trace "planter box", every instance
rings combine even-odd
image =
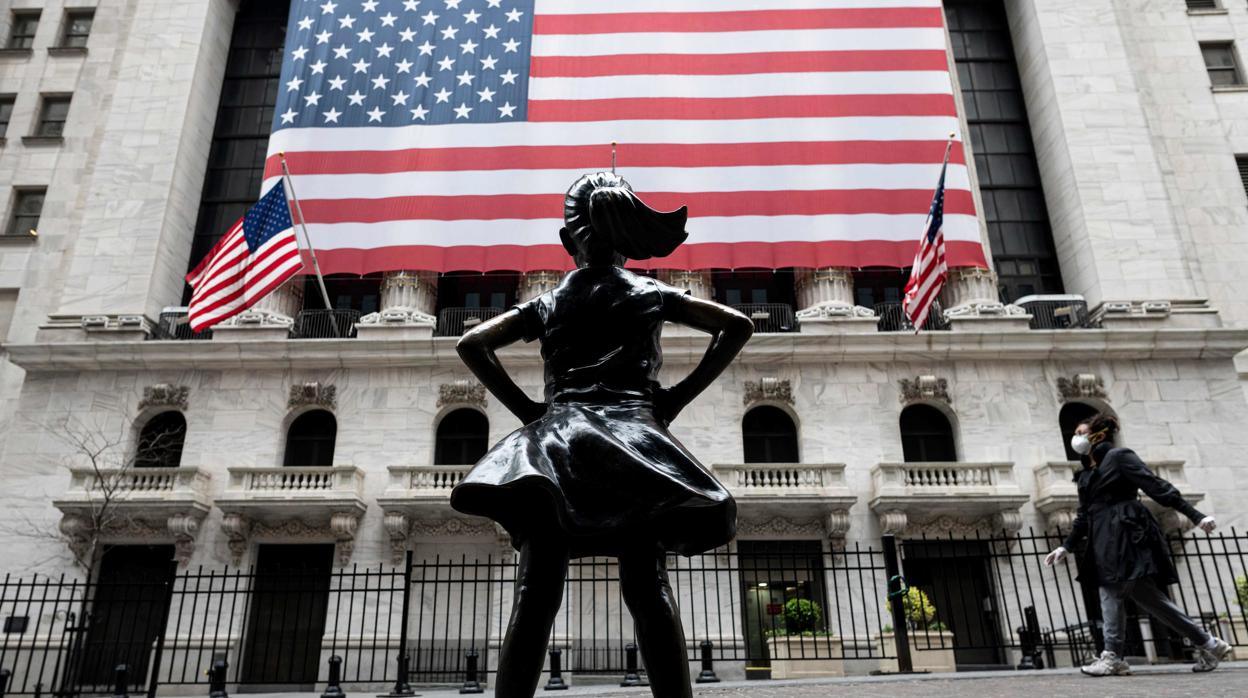
[[[784,636],[767,639],[767,644],[770,660],[772,679],[785,679],[835,677],[844,677],[842,640],[834,636]]]
[[[1233,660],[1248,660],[1248,625],[1237,610],[1230,619],[1223,618],[1219,620],[1219,629],[1222,639],[1231,644],[1234,649]]]
[[[953,646],[954,636],[951,632],[923,631],[910,631],[909,640],[913,669],[917,672],[922,671],[934,673],[950,673],[956,671],[956,662]],[[895,655],[895,637],[893,632],[886,632],[879,636],[879,647],[882,653]],[[898,668],[896,659],[882,659],[880,664],[881,672],[897,672]]]

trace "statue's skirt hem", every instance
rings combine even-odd
[[[727,544],[736,534],[736,504],[730,494],[655,418],[651,404],[638,400],[609,403],[553,402],[544,417],[512,433],[489,451],[452,491],[451,506],[459,512],[494,519],[508,531],[517,549],[531,536],[560,535],[566,538],[573,557],[618,555],[659,545],[663,550],[689,556],[699,554]]]

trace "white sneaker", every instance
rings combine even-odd
[[[1082,673],[1091,676],[1122,676],[1131,675],[1130,666],[1113,652],[1106,650],[1093,662],[1081,668]]]
[[[1231,654],[1232,648],[1230,645],[1220,638],[1214,638],[1216,643],[1215,647],[1211,649],[1199,648],[1196,653],[1196,664],[1193,668],[1193,672],[1208,672],[1217,668],[1220,662],[1225,659]]]

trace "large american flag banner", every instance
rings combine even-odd
[[[618,169],[655,208],[690,207],[689,241],[669,257],[647,265],[673,269],[904,266],[912,262],[914,233],[923,223],[949,133],[959,131],[939,0],[293,0],[266,172],[266,186],[282,175],[277,153],[285,151],[315,250],[326,274],[399,270],[566,270],[572,263],[558,242],[563,192],[580,174],[610,168],[612,141],[618,141]],[[986,266],[961,142],[952,152],[944,224],[950,266]]]

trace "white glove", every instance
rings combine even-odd
[[[1043,563],[1048,567],[1051,567],[1055,564],[1064,560],[1068,553],[1067,549],[1063,546],[1060,546],[1047,555]]]
[[[1216,522],[1214,516],[1206,516],[1198,523],[1198,527],[1206,533],[1212,533],[1216,528]]]

